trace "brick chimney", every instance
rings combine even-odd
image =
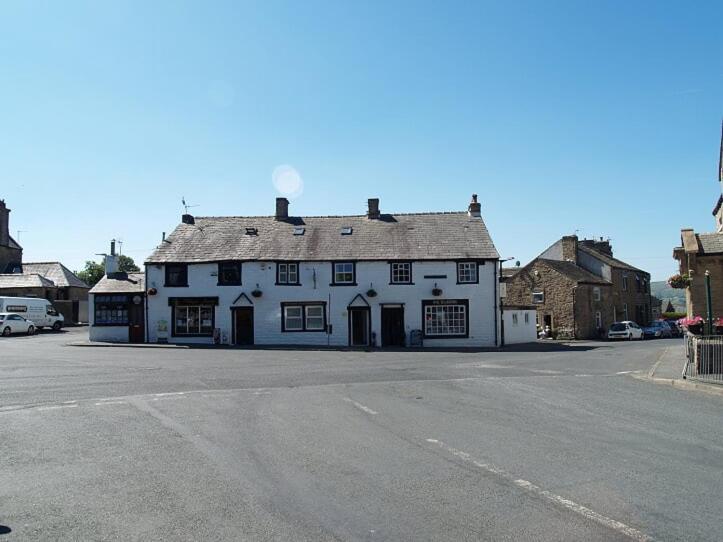
[[[561,240],[562,250],[562,259],[565,261],[571,261],[577,264],[577,260],[578,238],[575,234],[570,236],[563,236]]]
[[[472,195],[472,200],[469,205],[468,210],[468,215],[472,217],[481,217],[481,205],[478,201],[478,197],[477,193]]]
[[[379,205],[380,201],[379,198],[368,198],[368,211],[367,215],[368,219],[380,219],[380,212]]]
[[[10,210],[6,206],[4,200],[0,200],[0,246],[9,246],[10,242],[9,227],[9,216]]]
[[[275,220],[280,221],[287,220],[289,217],[288,209],[289,207],[289,202],[287,198],[281,197],[276,197],[276,205]]]

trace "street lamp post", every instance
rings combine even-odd
[[[712,298],[710,280],[710,273],[707,269],[705,273],[706,305],[707,313],[707,326],[706,326],[708,336],[713,335],[713,319],[712,302]]]

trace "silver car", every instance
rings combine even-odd
[[[17,314],[9,313],[0,313],[0,335],[7,337],[14,333],[25,333],[32,336],[35,332],[35,326],[33,322]]]

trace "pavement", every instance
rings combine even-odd
[[[624,343],[583,343],[507,349],[501,352],[367,352],[180,349],[76,348],[66,344],[87,340],[87,329],[0,340],[0,540],[719,540],[723,527],[719,492],[723,479],[723,437],[720,426],[723,397],[680,389],[630,377],[648,374],[676,343],[671,340]]]
[[[687,390],[701,392],[723,396],[723,385],[698,381],[690,378],[683,378],[683,372],[686,362],[685,347],[680,340],[676,340],[673,344],[662,349],[656,362],[647,373],[635,373],[636,377],[649,380],[657,384],[668,385]]]

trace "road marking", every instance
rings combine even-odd
[[[58,405],[39,407],[38,408],[39,411],[52,410],[54,410],[66,408],[74,408],[78,407],[78,404],[64,404],[62,405]]]
[[[185,392],[169,392],[165,393],[157,393],[153,395],[156,397],[161,397],[172,396],[185,395]]]
[[[344,398],[345,401],[350,403],[357,408],[369,414],[373,415],[377,415],[379,413],[375,411],[366,406],[351,399],[347,397]]]
[[[127,404],[127,401],[116,401],[108,400],[110,401],[96,402],[95,404],[96,406],[107,405]]]
[[[630,374],[636,371],[622,371],[620,372],[614,373],[617,375],[621,375]]]
[[[561,496],[550,492],[526,480],[518,478],[504,470],[489,464],[476,461],[470,454],[454,448],[436,439],[425,439],[428,443],[436,445],[447,452],[464,461],[504,479],[518,487],[528,492],[548,500],[577,514],[600,524],[639,542],[650,542],[653,538],[630,526],[596,512]]]

